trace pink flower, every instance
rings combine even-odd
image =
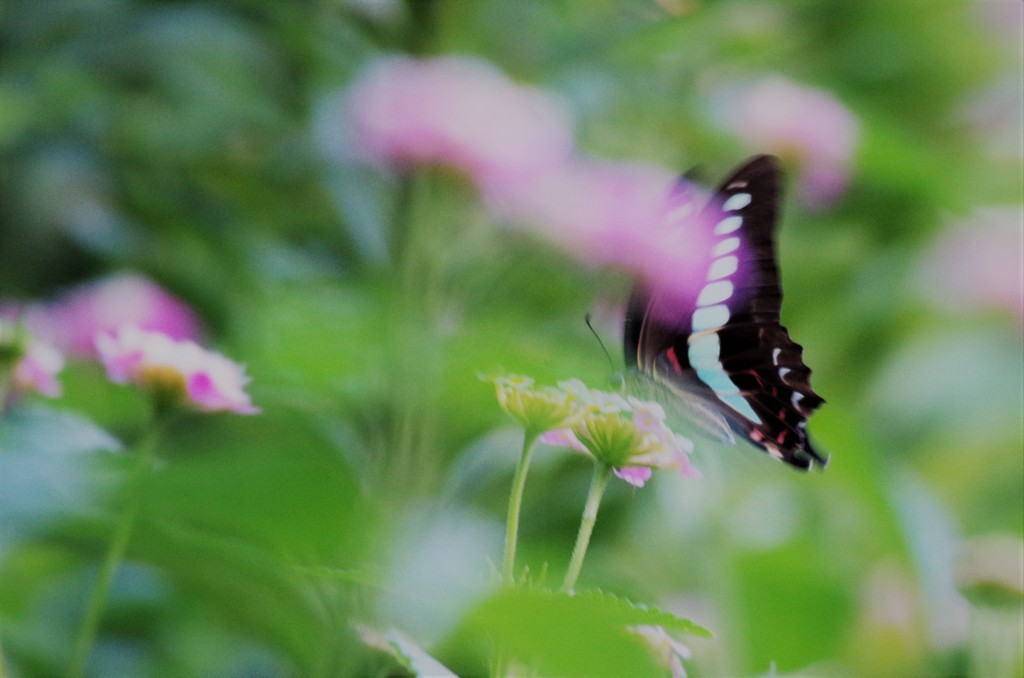
[[[1022,267],[1021,254],[1024,243],[1021,226],[1024,221],[1024,211],[1019,207],[988,207],[978,209],[971,217],[954,224],[940,235],[927,253],[918,273],[918,286],[922,292],[934,305],[961,312],[985,309],[1006,309],[1024,318],[1024,293],[1022,289]]]
[[[673,173],[654,165],[586,161],[577,159],[535,177],[532,181],[506,186],[504,191],[490,191],[484,199],[499,218],[521,224],[543,235],[574,256],[596,265],[609,265],[642,277],[651,285],[667,294],[688,296],[703,284],[710,229],[701,227],[697,220],[697,191],[679,182]]]
[[[680,192],[673,193],[676,174],[653,165],[590,161],[576,155],[568,118],[562,106],[550,94],[515,84],[487,63],[466,58],[413,59],[396,57],[380,62],[351,86],[347,100],[350,133],[357,153],[374,163],[399,168],[436,163],[450,166],[468,174],[497,218],[535,231],[579,259],[595,265],[608,265],[639,275],[668,295],[687,297],[703,283],[709,229],[683,227],[686,220],[677,214]]]
[[[33,390],[49,397],[59,397],[62,391],[61,386],[56,377],[64,367],[64,356],[53,347],[43,342],[36,340],[29,343],[25,353],[15,365],[13,373],[13,384],[18,391],[26,391]]]
[[[541,91],[515,84],[488,63],[470,58],[448,57],[419,60],[394,56],[376,64],[355,82],[349,92],[347,109],[356,150],[372,162],[398,168],[423,163],[447,164],[466,173],[480,186],[500,186],[561,162],[574,148],[567,114],[555,98]]]
[[[56,377],[64,367],[64,357],[53,347],[47,343],[27,334],[20,325],[0,319],[0,384],[8,383],[9,392],[5,394],[0,392],[0,399],[10,402],[26,392],[35,391],[49,397],[57,397],[61,395],[61,386]]]
[[[217,353],[207,351],[191,341],[176,341],[159,332],[147,332],[133,326],[123,326],[114,332],[100,334],[96,341],[96,348],[111,380],[117,383],[132,383],[142,386],[159,398],[184,403],[198,410],[207,412],[228,411],[240,414],[253,414],[261,411],[253,406],[243,387],[251,380],[244,374],[244,368]]]
[[[569,448],[588,455],[613,468],[616,475],[633,486],[642,487],[651,476],[653,469],[676,468],[684,477],[700,477],[699,472],[690,465],[689,456],[693,449],[692,441],[673,433],[666,424],[664,409],[655,403],[588,388],[576,379],[559,383],[559,388],[571,394],[584,410],[583,416],[570,426],[547,432],[539,438],[543,443]]]
[[[845,188],[859,137],[859,124],[847,108],[827,91],[802,86],[778,75],[767,77],[749,87],[732,89],[722,93],[714,114],[753,151],[772,153],[793,161],[802,168],[798,189],[805,204],[823,208],[840,196]]]
[[[194,312],[182,302],[146,278],[133,274],[120,274],[84,284],[70,290],[53,301],[45,304],[30,306],[27,311],[26,323],[35,334],[51,341],[61,350],[79,357],[96,357],[95,339],[98,334],[112,331],[123,325],[135,325],[141,329],[158,332],[174,339],[193,339],[200,333],[200,324]]]
[[[643,487],[653,474],[652,468],[646,467],[624,467],[620,469],[614,469],[614,472],[617,477],[636,487]]]

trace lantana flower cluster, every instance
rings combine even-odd
[[[96,340],[96,348],[111,380],[117,383],[133,383],[152,393],[159,402],[186,405],[205,412],[227,411],[242,414],[258,413],[244,389],[249,380],[241,366],[218,353],[206,350],[190,340],[176,341],[159,332],[146,332],[134,326],[123,326],[114,332],[99,335]]]
[[[634,486],[642,487],[651,476],[653,469],[676,468],[682,476],[699,477],[699,472],[690,464],[689,455],[693,449],[692,441],[671,431],[665,421],[666,415],[661,405],[633,397],[589,388],[577,378],[560,382],[556,387],[534,387],[533,380],[526,376],[492,377],[500,406],[527,431],[539,434],[542,442],[575,450],[613,468],[616,475]]]
[[[65,363],[63,355],[47,342],[32,335],[18,325],[0,319],[0,384],[4,384],[0,391],[0,399],[9,402],[28,392],[37,392],[48,397],[57,397],[61,395],[62,389],[57,377],[63,368]]]
[[[694,277],[690,249],[700,249],[700,242],[687,247],[666,241],[665,225],[672,208],[669,198],[677,173],[652,164],[599,161],[586,157],[576,149],[568,115],[560,101],[548,92],[515,83],[487,62],[458,56],[427,59],[392,57],[379,62],[358,77],[347,93],[344,120],[356,157],[388,169],[409,169],[424,165],[442,165],[461,171],[476,188],[497,220],[529,229],[588,264],[618,267],[662,288],[685,291],[704,281]],[[697,234],[711,229],[692,229]]]
[[[750,149],[757,152],[769,152],[791,161],[800,169],[797,185],[798,193],[804,204],[812,208],[826,208],[845,192],[860,137],[860,125],[849,109],[830,92],[800,84],[780,75],[768,75],[748,84],[722,86],[711,98],[711,114],[717,122],[735,134]]]
[[[249,380],[242,366],[217,353],[205,350],[193,341],[202,330],[197,316],[190,308],[151,281],[137,274],[118,274],[74,287],[51,300],[27,303],[0,302],[0,395],[8,405],[30,391],[53,397],[62,395],[57,376],[65,364],[64,355],[83,360],[101,360],[110,379],[117,383],[133,383],[143,388],[161,405],[185,406],[199,411],[250,414],[258,412],[244,390]]]

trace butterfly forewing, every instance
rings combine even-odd
[[[624,335],[627,359],[656,380],[669,383],[671,389],[687,398],[697,398],[735,431],[774,456],[802,469],[825,460],[812,449],[805,430],[806,419],[823,401],[809,386],[810,369],[802,362],[802,349],[779,323],[782,297],[774,242],[780,189],[780,171],[776,159],[762,155],[749,161],[724,182],[688,227],[710,229],[692,241],[707,244],[708,254],[701,265],[706,272],[704,283],[688,295],[674,292],[667,299],[663,290],[638,285],[630,301]]]

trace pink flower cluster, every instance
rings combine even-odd
[[[1018,206],[991,206],[978,209],[967,218],[953,224],[939,236],[926,253],[917,273],[917,285],[923,295],[936,306],[959,312],[967,312],[994,309],[1006,310],[1024,319],[1024,264],[1021,259],[1024,243],[1021,225],[1024,221],[1024,210]]]
[[[217,353],[205,350],[190,340],[176,341],[159,332],[146,332],[134,326],[123,326],[112,333],[104,333],[97,336],[96,348],[111,380],[117,383],[134,383],[157,394],[206,412],[228,411],[240,414],[259,413],[243,389],[249,381],[243,367]]]
[[[34,340],[29,343],[25,353],[15,365],[13,372],[13,384],[15,389],[20,392],[29,391],[36,391],[47,397],[59,397],[62,392],[61,386],[56,377],[64,367],[64,358],[62,354],[45,342]]]
[[[712,113],[718,121],[729,129],[756,152],[770,152],[796,163],[801,169],[798,191],[805,204],[812,207],[826,207],[841,195],[845,189],[859,138],[859,124],[850,111],[831,94],[823,90],[805,87],[776,74],[747,86],[724,89],[717,98],[719,105],[714,107]]]
[[[9,403],[28,392],[37,392],[48,397],[59,397],[62,391],[57,376],[64,367],[64,356],[48,343],[26,333],[16,325],[0,319],[0,385],[6,386],[6,392],[0,393],[0,402]]]
[[[666,413],[659,404],[588,388],[577,379],[559,382],[559,388],[573,395],[587,411],[579,422],[570,427],[556,429],[541,435],[541,441],[554,446],[566,447],[614,465],[614,472],[619,478],[636,487],[643,487],[652,475],[654,469],[676,468],[682,477],[700,478],[701,474],[690,462],[689,456],[693,449],[692,441],[673,432],[666,424]],[[618,444],[609,442],[616,439]]]
[[[550,94],[515,84],[489,64],[466,58],[411,59],[394,57],[378,63],[355,81],[348,94],[347,125],[361,157],[384,167],[404,169],[422,164],[441,164],[458,169],[473,182],[496,217],[531,229],[588,263],[618,267],[665,287],[688,291],[703,281],[694,274],[692,251],[701,249],[701,243],[679,242],[679,229],[667,223],[668,197],[675,178],[673,173],[652,165],[597,162],[577,154],[565,109]]]
[[[419,60],[393,56],[374,65],[353,85],[349,95],[349,111],[356,147],[370,160],[392,166],[405,166],[423,163],[440,163],[460,169],[481,185],[499,185],[561,163],[572,151],[573,141],[566,113],[558,101],[542,91],[516,85],[487,63],[467,58],[449,57]]]
[[[243,414],[259,412],[243,389],[249,381],[242,367],[219,354],[207,351],[192,341],[200,332],[200,321],[190,308],[147,279],[137,275],[124,274],[103,279],[74,288],[52,301],[21,306],[10,304],[0,306],[0,345],[4,344],[4,318],[22,322],[31,336],[15,347],[18,358],[11,372],[12,393],[16,394],[31,390],[53,397],[62,392],[56,376],[64,365],[63,353],[86,359],[100,358],[111,380],[118,383],[132,382],[142,386],[159,396],[204,411],[228,411]]]
[[[84,284],[69,290],[52,301],[31,305],[25,310],[26,324],[33,333],[50,341],[60,350],[72,356],[95,358],[95,337],[100,333],[112,331],[123,325],[135,325],[142,329],[160,332],[174,339],[194,339],[200,334],[200,321],[188,306],[145,277],[134,274],[119,274]]]

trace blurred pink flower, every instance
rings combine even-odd
[[[26,392],[35,391],[49,397],[57,397],[61,395],[61,386],[56,378],[64,366],[64,357],[54,347],[28,334],[20,324],[0,318],[0,384],[6,383],[9,391],[0,394],[5,402],[10,402]]]
[[[798,191],[805,204],[817,208],[825,207],[839,197],[845,189],[859,138],[859,124],[851,112],[829,92],[800,85],[780,76],[768,76],[748,87],[724,89],[713,112],[715,116],[753,151],[773,153],[796,163],[801,169]]]
[[[941,234],[926,254],[918,273],[918,289],[936,306],[960,312],[988,309],[1006,309],[1016,314],[1018,318],[1024,318],[1024,209],[1017,207],[988,207],[977,209],[971,217],[954,224]]]
[[[422,59],[393,57],[377,63],[354,83],[349,92],[347,109],[356,151],[371,161],[388,166],[402,167],[423,163],[447,164],[467,173],[479,187],[500,186],[559,163],[572,151],[573,141],[568,116],[558,101],[551,95],[537,89],[517,85],[487,62],[461,57]]]
[[[648,467],[624,467],[619,469],[614,469],[614,472],[617,477],[636,487],[643,487],[653,474],[652,469]]]
[[[676,182],[675,173],[653,165],[589,161],[576,155],[567,113],[554,97],[540,90],[517,85],[488,63],[456,56],[421,60],[393,57],[376,64],[349,88],[346,108],[352,144],[362,157],[378,164],[400,168],[427,163],[447,164],[468,174],[497,218],[536,231],[579,259],[595,265],[610,265],[644,277],[650,284],[671,295],[690,293],[702,285],[709,229],[681,228],[681,221],[668,218],[674,207],[669,197]]]
[[[498,217],[537,231],[574,256],[594,265],[609,265],[642,277],[649,284],[667,294],[691,294],[703,284],[711,229],[700,227],[693,206],[697,192],[680,183],[673,173],[655,165],[584,161],[577,159],[522,183],[485,194],[485,200]],[[679,207],[691,207],[687,212]]]
[[[150,391],[158,397],[186,404],[198,410],[207,412],[226,411],[242,414],[254,414],[261,411],[252,404],[243,387],[251,380],[245,374],[242,366],[217,353],[205,350],[191,341],[176,341],[161,333],[144,331],[134,326],[123,326],[111,333],[101,333],[96,340],[96,348],[111,380],[117,383],[134,383]]]
[[[122,325],[135,325],[141,329],[160,332],[173,339],[194,339],[200,334],[200,323],[194,312],[182,302],[145,277],[133,274],[119,274],[81,285],[66,292],[53,301],[28,307],[26,314],[26,324],[37,336],[44,337],[66,353],[80,357],[96,357],[95,339],[98,334],[114,330]]]
[[[41,341],[34,340],[29,343],[25,353],[16,364],[13,373],[13,386],[19,391],[28,391],[33,390],[49,397],[59,397],[62,391],[61,386],[56,377],[64,367],[64,357],[55,348]]]

